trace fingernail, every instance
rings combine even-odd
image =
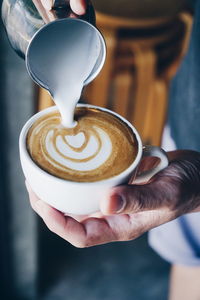
[[[115,199],[114,203],[112,204],[114,204],[112,208],[113,213],[119,214],[120,213],[123,211],[126,205],[126,201],[124,197],[123,196],[118,194],[119,195],[114,195]]]
[[[74,2],[76,3],[72,2],[71,5],[71,7],[74,13],[78,14],[76,15],[81,15],[85,13],[85,7],[79,2]]]

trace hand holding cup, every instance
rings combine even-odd
[[[170,162],[169,166],[162,171],[155,175],[149,183],[144,185],[135,185],[131,182],[125,185],[117,187],[111,190],[108,198],[101,200],[100,205],[102,216],[95,216],[85,217],[84,220],[78,222],[75,218],[65,216],[38,198],[31,189],[30,186],[27,186],[32,207],[44,221],[50,230],[77,247],[83,248],[115,241],[124,241],[133,240],[145,232],[151,229],[174,219],[183,214],[200,211],[200,176],[199,172],[200,168],[200,154],[194,151],[185,151],[178,151],[168,152]],[[154,167],[154,162],[151,158],[146,160],[142,165],[143,169]]]

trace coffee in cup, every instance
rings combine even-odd
[[[95,108],[83,107],[77,107],[75,111],[75,125],[72,129],[64,127],[61,122],[61,117],[58,111],[52,112],[41,117],[33,124],[28,133],[27,138],[27,148],[30,155],[34,162],[45,171],[60,178],[77,182],[93,182],[110,178],[120,174],[130,166],[136,158],[138,150],[137,139],[129,127],[120,119],[116,116],[105,111],[99,110]]]

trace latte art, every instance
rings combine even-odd
[[[109,136],[101,129],[94,126],[86,132],[82,131],[74,135],[65,135],[68,133],[63,130],[59,132],[61,130],[51,130],[47,135],[44,142],[45,150],[43,153],[46,159],[50,163],[54,165],[60,165],[60,168],[64,169],[65,167],[71,169],[78,171],[88,171],[93,170],[103,165],[108,158],[111,154],[112,149],[112,145]]]
[[[123,171],[128,168],[135,158],[137,153],[137,142],[127,125],[117,118],[105,112],[90,108],[76,108],[75,114],[76,126],[73,128],[66,128],[61,125],[60,113],[56,112],[50,113],[39,119],[30,129],[27,138],[27,148],[33,160],[46,171],[56,176],[67,180],[83,182],[89,182],[101,180],[109,178],[119,174]]]

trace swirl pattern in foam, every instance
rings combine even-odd
[[[33,160],[43,169],[53,175],[68,180],[82,182],[90,182],[97,181],[109,178],[119,174],[130,166],[135,159],[137,152],[137,142],[131,131],[126,124],[116,117],[106,112],[101,111],[97,109],[80,107],[75,110],[76,127],[72,128],[66,128],[61,125],[61,119],[58,112],[49,113],[37,120],[29,130],[27,138],[27,148]]]

